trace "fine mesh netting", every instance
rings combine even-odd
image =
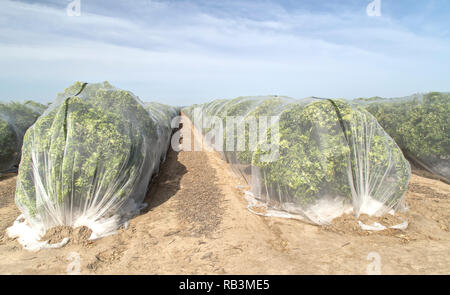
[[[448,182],[450,182],[450,130],[449,126],[450,118],[450,93],[431,92],[426,94],[418,94],[407,97],[388,99],[377,97],[365,99],[362,98],[354,100],[359,104],[363,105],[371,114],[375,116],[379,123],[396,142],[403,151],[406,157],[410,159],[416,164]]]
[[[256,212],[263,207],[267,209],[266,214],[285,215],[294,216],[318,224],[325,224],[343,213],[353,211],[356,216],[363,213],[380,216],[401,206],[410,176],[410,167],[397,145],[378,123],[376,119],[365,109],[342,100],[332,100],[313,98],[299,100],[286,97],[269,96],[267,97],[242,97],[232,100],[217,100],[204,104],[184,108],[183,111],[204,135],[206,141],[230,163],[234,171],[245,178],[251,187],[250,198],[250,208]]]
[[[0,103],[0,174],[8,172],[16,172],[20,159],[20,155],[23,138],[26,131],[37,119],[43,112],[45,110],[46,106],[33,101],[28,101],[24,103],[13,102],[5,103]]]
[[[58,95],[55,101],[26,133],[23,148],[16,189],[16,203],[33,232],[42,235],[48,229],[58,225],[79,226],[87,226],[93,231],[92,238],[106,235],[113,232],[141,209],[151,177],[157,173],[169,147],[172,130],[170,126],[172,118],[178,114],[178,110],[169,106],[153,103],[144,104],[131,92],[115,88],[107,82],[96,84],[85,84],[78,82]]]

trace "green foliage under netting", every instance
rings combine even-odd
[[[244,116],[240,123],[245,131],[245,150],[236,152],[226,151],[224,153],[228,159],[235,158],[239,164],[252,165],[261,169],[263,177],[263,185],[276,194],[281,191],[290,196],[297,202],[303,205],[311,204],[319,197],[329,194],[334,194],[350,198],[352,197],[349,178],[349,166],[356,191],[370,175],[372,190],[372,197],[386,203],[393,204],[403,196],[409,179],[409,165],[395,143],[386,134],[373,117],[364,109],[352,106],[344,101],[337,100],[335,103],[342,118],[341,124],[336,109],[330,101],[316,99],[298,100],[275,96],[259,98],[239,98],[231,101],[221,100],[198,106],[198,105],[182,110],[191,117],[195,108],[202,108],[207,116],[219,116],[226,123],[226,116]],[[271,152],[264,148],[271,144],[271,129],[267,128],[266,137],[258,140],[256,151],[249,146],[249,133],[248,122],[255,119],[257,123],[260,116],[278,116],[279,120],[279,156],[276,161],[261,161],[262,156],[268,157]],[[376,189],[380,184],[392,188],[387,201],[385,191]],[[224,131],[224,151],[225,149],[226,135]],[[203,131],[208,132],[212,126]],[[236,144],[236,133],[233,143]],[[388,176],[382,174],[387,171]],[[361,158],[365,159],[363,164]],[[366,132],[370,129],[371,133]]]
[[[271,162],[260,162],[261,155],[268,154],[258,148],[253,156],[252,164],[263,169],[266,176],[265,183],[272,186],[277,185],[285,189],[288,194],[300,198],[301,203],[305,204],[313,202],[316,197],[329,193],[333,193],[351,198],[351,192],[349,181],[348,159],[350,158],[353,181],[356,191],[366,177],[371,177],[373,186],[387,180],[381,171],[389,171],[389,176],[395,184],[395,189],[387,202],[394,203],[404,195],[409,179],[409,165],[396,145],[384,132],[371,115],[361,109],[353,108],[343,101],[335,101],[341,115],[345,130],[343,130],[335,109],[329,101],[321,101],[303,105],[294,105],[281,114],[279,124],[280,135],[279,140],[280,155],[277,161]],[[373,198],[383,201],[384,196],[380,195],[375,190],[371,193]],[[374,129],[373,134],[367,134],[367,129]],[[394,165],[391,171],[388,170],[390,165]],[[363,164],[360,160],[368,162]]]
[[[76,82],[57,97],[56,101],[46,113],[26,133],[23,146],[22,161],[19,169],[16,204],[32,218],[38,215],[41,220],[52,219],[52,223],[71,224],[73,216],[85,213],[92,207],[103,205],[111,212],[104,212],[98,216],[114,214],[124,199],[134,198],[138,204],[144,197],[150,176],[158,169],[162,153],[167,150],[167,142],[158,142],[159,136],[165,135],[169,130],[161,129],[159,120],[164,120],[163,115],[150,115],[149,111],[131,92],[114,88],[107,82],[96,84],[88,84],[80,94],[76,96],[84,83]],[[170,125],[169,117],[175,114],[167,114],[165,125]],[[159,106],[163,113],[169,112],[168,107]],[[44,189],[39,188],[39,183],[44,183]],[[33,166],[37,166],[38,171],[33,171]],[[58,216],[59,220],[55,221],[53,215]],[[150,109],[159,107],[153,104]],[[43,200],[44,194],[49,199]],[[176,112],[172,107],[171,112]]]
[[[46,106],[33,101],[28,101],[25,103],[12,102],[8,103],[0,103],[0,173],[11,169],[18,165],[20,158],[20,154],[23,137],[27,129],[33,124],[46,108]]]
[[[245,164],[251,164],[252,162],[254,149],[250,146],[249,137],[249,121],[253,119],[256,123],[256,127],[257,127],[259,131],[259,120],[260,116],[276,116],[280,114],[289,104],[293,103],[293,100],[277,97],[272,97],[274,98],[265,99],[254,108],[251,112],[246,115],[242,124],[244,124],[245,132],[244,138],[245,138],[245,151],[238,151],[237,156],[240,163]],[[270,134],[267,135],[270,141]]]
[[[147,102],[143,105],[149,112],[150,116],[156,121],[161,128],[159,135],[158,133],[157,141],[158,141],[157,145],[164,145],[171,140],[172,130],[172,119],[179,114],[179,108],[177,108],[167,105],[156,102]],[[161,153],[161,161],[165,161],[165,153]]]
[[[384,99],[379,97],[366,99],[357,99],[356,101],[364,105],[368,111],[374,115],[386,131],[397,143],[407,156],[413,159],[418,160],[419,164],[424,165],[433,172],[450,180],[450,129],[449,125],[450,119],[450,94],[446,93],[432,92],[422,96],[420,95],[415,95],[411,97],[395,99]]]

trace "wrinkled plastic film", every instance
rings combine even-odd
[[[450,182],[450,131],[449,127],[450,117],[450,93],[430,92],[432,93],[418,94],[406,97],[389,99],[377,97],[364,99],[365,98],[356,99],[354,102],[365,107],[378,121],[390,136],[395,140],[406,156],[414,162],[417,166],[427,170],[447,182]]]
[[[245,125],[236,128],[245,132],[246,146],[244,150],[226,150],[227,132],[223,133],[224,146],[219,152],[237,174],[245,178],[251,187],[251,194],[258,202],[250,206],[256,210],[261,205],[270,216],[279,211],[279,216],[291,215],[316,224],[326,224],[343,213],[366,214],[380,216],[401,206],[410,176],[410,167],[396,143],[390,138],[372,115],[362,108],[341,100],[327,100],[312,98],[298,100],[286,97],[242,97],[232,100],[218,100],[202,105],[196,105],[182,110],[194,123],[198,114],[206,118],[201,126],[195,126],[205,134],[211,131],[210,117],[219,117],[225,125],[230,116],[239,116],[237,125]],[[259,135],[255,148],[250,148],[249,123],[257,121]],[[272,156],[267,147],[278,145],[279,155],[274,161],[265,161]],[[278,137],[272,139],[271,132],[275,132],[275,123],[279,132]],[[260,119],[266,117],[268,124],[264,125]],[[268,118],[275,117],[275,121]]]
[[[0,175],[4,173],[17,171],[17,166],[20,160],[20,156],[23,137],[26,131],[37,119],[43,112],[45,110],[46,106],[36,102],[30,101],[23,103],[14,102],[4,103],[0,103]]]
[[[118,89],[106,82],[97,84],[89,84],[78,94],[83,84],[78,82],[59,95],[55,101],[26,133],[24,141],[16,191],[16,203],[30,227],[42,236],[47,229],[61,225],[65,225],[74,227],[87,226],[93,231],[92,238],[111,234],[141,209],[151,177],[157,173],[169,147],[171,134],[170,122],[178,113],[178,109],[158,104],[144,104],[131,92]]]

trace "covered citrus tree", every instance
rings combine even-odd
[[[357,215],[364,213],[372,215],[381,215],[401,206],[410,176],[410,167],[397,145],[378,123],[376,119],[362,107],[352,105],[343,100],[309,98],[299,100],[286,97],[271,96],[267,97],[247,97],[230,100],[218,100],[211,103],[189,107],[182,111],[195,121],[194,115],[202,114],[206,122],[202,128],[205,134],[213,130],[210,117],[219,117],[225,127],[230,119],[237,123],[234,133],[223,132],[223,147],[220,152],[233,168],[246,178],[250,185],[252,195],[271,209],[295,214],[309,221],[319,224],[325,224],[345,212],[352,210]],[[244,134],[245,144],[239,148],[239,131]],[[227,142],[231,135],[233,143],[231,151]],[[255,138],[255,131],[258,135],[255,143],[251,138]]]
[[[443,178],[449,182],[450,178],[450,129],[449,125],[450,119],[450,93],[431,92],[423,95],[419,94],[403,98],[385,99],[381,98],[361,99],[355,101],[366,107],[369,112],[374,115],[387,132],[397,143],[403,151],[405,155],[412,160],[418,165]]]
[[[46,109],[45,105],[32,101],[28,101],[24,103],[14,102],[0,103],[0,174],[3,172],[16,171],[20,160],[20,156],[23,137],[26,131]]]
[[[16,202],[26,221],[35,232],[42,233],[47,229],[58,225],[79,226],[87,226],[93,230],[93,237],[105,235],[114,231],[124,222],[140,210],[150,179],[157,172],[169,146],[171,132],[170,121],[179,111],[170,107],[156,104],[148,108],[131,92],[115,88],[107,82],[96,84],[85,84],[77,82],[60,94],[50,108],[36,122],[25,135],[16,191]]]

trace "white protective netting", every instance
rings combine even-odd
[[[43,245],[35,239],[44,234],[47,229],[61,225],[76,227],[87,226],[92,230],[92,238],[111,234],[141,209],[151,177],[157,173],[169,147],[172,132],[171,119],[179,114],[177,109],[164,105],[153,103],[144,104],[131,92],[115,88],[106,82],[97,84],[85,84],[78,82],[58,95],[55,101],[26,133],[24,141],[16,191],[16,203],[24,218],[24,222],[17,222],[9,230],[10,235],[21,236],[24,247],[38,248]]]
[[[344,213],[365,214],[379,216],[399,208],[403,205],[403,199],[410,176],[410,167],[397,145],[386,133],[371,114],[359,106],[350,104],[343,100],[333,100],[310,98],[298,100],[286,97],[269,96],[265,97],[241,97],[231,100],[216,100],[209,103],[184,108],[183,111],[203,134],[207,143],[221,153],[237,174],[243,176],[252,189],[246,193],[250,209],[256,213],[301,219],[317,224],[326,224]]]
[[[450,184],[450,93],[431,92],[424,94],[417,94],[406,97],[389,99],[378,97],[357,99],[354,101],[365,107],[371,114],[375,116],[379,123],[396,142],[407,157],[413,161],[416,165],[425,169]]]
[[[8,172],[16,172],[20,159],[20,155],[23,138],[26,131],[37,119],[43,112],[45,110],[46,106],[33,101],[28,101],[24,103],[14,102],[4,103],[0,103],[0,174]]]

